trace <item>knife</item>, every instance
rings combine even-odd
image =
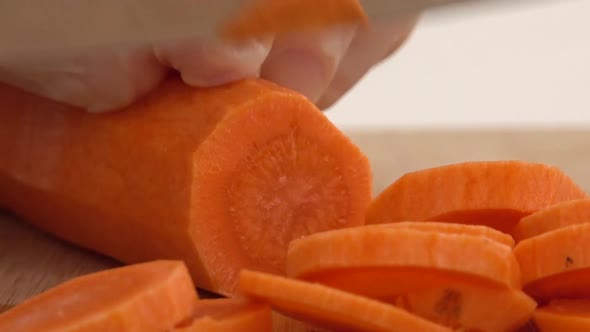
[[[368,23],[386,20],[393,20],[429,9],[454,4],[499,1],[503,0],[0,0],[0,59],[43,56],[65,52],[89,51],[103,47],[122,47],[148,45],[160,42],[198,36],[205,38],[232,37],[226,33],[230,31],[242,38],[255,37],[254,33],[277,33],[306,27],[310,6],[316,12],[353,5],[360,5],[359,16],[343,15],[331,20],[326,20],[324,24],[345,24],[354,19]],[[245,20],[256,27],[252,32],[236,23]],[[299,12],[298,22],[296,12],[285,8],[307,6],[306,11]],[[292,23],[276,27],[276,21]]]

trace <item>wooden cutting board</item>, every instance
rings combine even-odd
[[[518,159],[552,164],[560,167],[585,189],[590,191],[590,129],[586,131],[536,131],[526,130],[474,132],[459,131],[437,132],[428,131],[404,132],[349,132],[350,137],[367,153],[373,166],[374,176],[374,189],[376,193],[382,190],[390,183],[405,172],[445,164],[470,160]],[[117,262],[70,245],[37,231],[23,222],[6,215],[0,215],[0,312],[18,303],[31,296],[76,276],[116,266]]]

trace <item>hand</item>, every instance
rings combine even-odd
[[[170,69],[177,69],[187,85],[202,87],[214,86],[245,78],[260,77],[300,92],[323,109],[328,108],[357,83],[370,69],[397,50],[411,32],[417,20],[413,18],[406,21],[368,28],[350,27],[335,27],[321,31],[307,32],[278,36],[264,40],[253,40],[236,44],[226,44],[216,41],[194,39],[148,47],[120,50],[104,50],[84,56],[72,56],[68,58],[51,58],[26,62],[0,63],[0,80],[38,95],[76,106],[91,112],[112,111],[126,106],[155,88]]]

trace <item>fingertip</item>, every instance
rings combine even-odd
[[[303,94],[311,101],[315,103],[320,98],[332,79],[353,37],[357,27],[348,25],[319,30],[307,31],[281,36],[277,38],[267,58],[262,66],[261,77]]]
[[[275,55],[264,64],[260,75],[264,78],[280,85],[301,93],[311,101],[315,103],[326,87],[329,79],[329,74],[325,64],[322,61],[320,57],[316,56],[312,53],[295,49],[285,50],[279,54]]]
[[[199,87],[206,87],[219,85],[245,78],[258,77],[262,63],[270,51],[272,40],[268,39],[260,39],[244,41],[237,43],[231,43],[198,39],[194,39],[160,45],[153,49],[160,62],[179,71],[183,81],[189,85]]]

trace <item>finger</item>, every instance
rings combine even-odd
[[[261,77],[302,93],[314,102],[321,96],[331,80],[356,31],[357,26],[339,26],[328,29],[300,32],[277,37],[269,54],[262,67]]]
[[[377,64],[398,50],[408,38],[417,22],[417,17],[407,18],[407,20],[384,24],[377,24],[367,27],[359,28],[355,37],[352,41],[347,53],[343,58],[338,69],[329,85],[317,103],[318,107],[325,109],[331,106],[353,87],[363,77]]]
[[[42,61],[24,61],[0,64],[0,80],[34,94],[84,109],[91,112],[109,111],[125,107],[151,90],[162,80],[166,72],[165,67],[159,64],[148,47],[134,50],[112,51],[103,53],[85,54],[63,58],[47,58]]]
[[[222,42],[222,41],[195,38],[177,42],[159,45],[154,48],[156,56],[162,63],[179,71],[184,82],[190,85],[200,87],[214,86],[245,78],[258,77],[260,72],[260,68],[269,51],[272,44],[272,38],[264,39],[250,40],[232,44]]]

